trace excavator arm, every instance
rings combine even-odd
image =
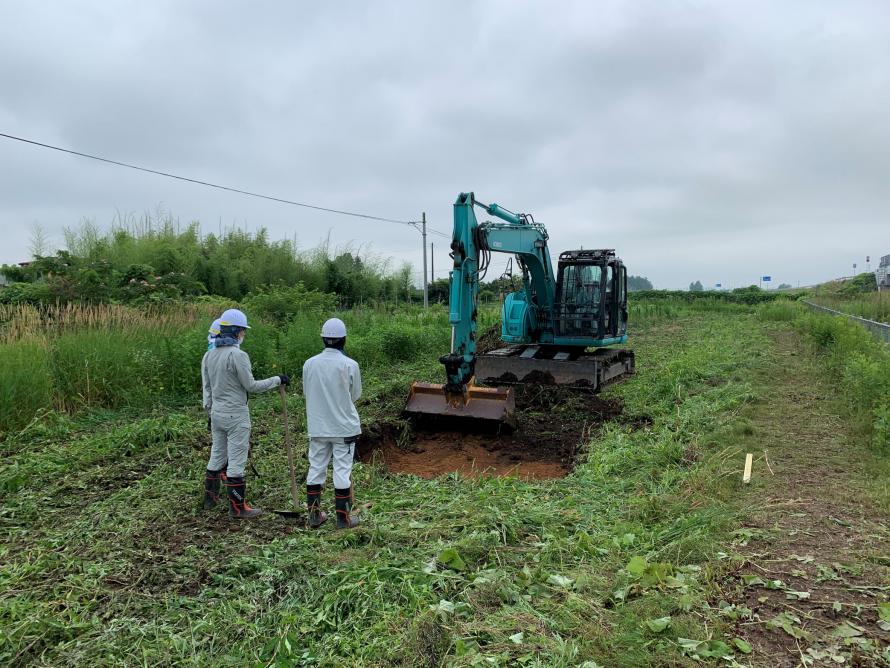
[[[451,247],[453,267],[450,273],[449,318],[452,330],[450,352],[439,357],[446,370],[446,384],[442,385],[418,382],[413,383],[405,411],[409,416],[442,416],[496,424],[498,428],[514,426],[515,399],[512,390],[476,386],[474,380],[477,355],[477,301],[480,282],[486,273],[492,252],[512,253],[523,270],[524,289],[519,295],[520,328],[523,337],[535,334],[532,330],[540,323],[546,325],[553,320],[555,278],[547,246],[548,235],[543,225],[537,224],[530,215],[513,213],[495,204],[486,205],[476,201],[474,193],[460,193],[454,205],[454,223]],[[478,223],[473,207],[480,207],[499,221]]]
[[[477,321],[477,300],[479,284],[486,272],[491,252],[514,254],[523,270],[524,296],[525,305],[521,308],[522,328],[551,332],[554,309],[555,279],[547,245],[548,236],[544,226],[536,223],[530,215],[512,213],[495,204],[486,205],[476,201],[472,192],[460,194],[454,205],[454,225],[451,249],[453,268],[450,274],[449,318],[452,329],[451,351],[439,359],[446,369],[447,380],[445,391],[449,396],[465,395],[467,385],[471,382],[475,372]],[[503,222],[478,222],[473,207],[480,207]]]

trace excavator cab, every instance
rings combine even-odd
[[[625,266],[612,249],[576,250],[562,252],[558,262],[555,308],[554,343],[561,345],[580,346],[602,346],[624,341],[627,333],[627,276]]]

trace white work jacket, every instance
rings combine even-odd
[[[361,396],[362,390],[359,365],[339,350],[332,348],[325,348],[323,352],[307,360],[303,367],[303,387],[307,413],[308,433],[310,438],[344,438],[359,435],[361,431],[359,416],[354,404]]]

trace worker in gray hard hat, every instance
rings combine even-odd
[[[247,404],[248,394],[260,393],[290,382],[287,375],[274,376],[263,380],[254,380],[249,356],[239,348],[249,327],[245,313],[235,309],[228,309],[219,319],[219,333],[215,338],[214,348],[206,352],[202,361],[203,406],[211,416],[212,447],[205,478],[204,509],[211,509],[218,503],[220,484],[224,484],[228,492],[230,516],[241,519],[259,516],[263,512],[246,504],[245,469],[248,457],[251,422]]]
[[[352,528],[360,522],[352,514],[352,485],[351,474],[355,444],[361,431],[359,416],[354,404],[361,396],[362,389],[359,365],[344,354],[347,330],[342,320],[333,317],[324,323],[321,333],[324,351],[306,361],[303,368],[303,382],[309,438],[309,467],[306,483],[310,527],[317,528],[326,521],[327,515],[320,508],[321,492],[326,481],[328,464],[333,460],[333,471],[337,528]]]

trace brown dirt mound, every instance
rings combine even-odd
[[[485,475],[516,476],[525,479],[546,479],[563,477],[571,471],[579,450],[590,437],[590,433],[604,422],[620,416],[622,409],[620,403],[603,399],[596,395],[556,387],[520,386],[516,388],[517,428],[511,433],[477,433],[468,422],[456,426],[453,422],[430,421],[416,422],[402,430],[394,425],[380,425],[367,431],[358,443],[359,456],[364,462],[380,461],[390,472],[412,474],[428,478],[456,471],[471,478]]]
[[[477,335],[476,348],[478,354],[486,353],[506,345],[501,338],[501,326],[499,323],[486,328],[481,334]]]

